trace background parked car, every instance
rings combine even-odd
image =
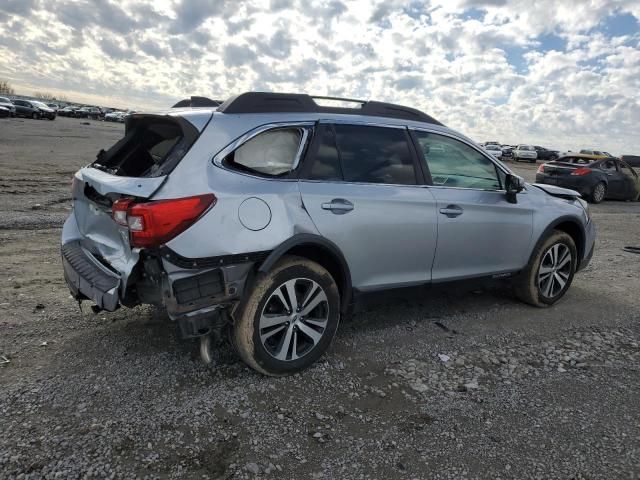
[[[58,112],[59,108],[59,105],[55,103],[48,103],[47,106],[56,112]]]
[[[124,112],[118,111],[114,111],[104,115],[104,120],[106,121],[115,122],[119,122],[124,121],[124,116],[127,114]]]
[[[631,166],[634,167],[640,167],[640,156],[634,155],[623,155],[619,158],[624,162],[625,162]]]
[[[612,155],[606,152],[601,151],[597,150],[586,149],[582,149],[579,153],[581,154],[590,156],[590,157],[595,159],[600,158],[608,158],[613,157]]]
[[[0,118],[7,118],[12,116],[12,113],[10,109],[4,106],[1,106],[0,104]]]
[[[11,116],[15,117],[16,115],[16,109],[15,105],[11,102],[11,100],[5,97],[0,97],[0,106],[5,108],[10,111]]]
[[[59,116],[74,117],[76,117],[76,112],[77,108],[69,106],[59,109],[58,114]]]
[[[18,99],[13,101],[16,108],[16,116],[25,117],[36,119],[47,118],[51,120],[54,120],[56,116],[56,112],[43,103],[38,101],[22,100]]]
[[[530,145],[518,145],[514,151],[513,149],[513,154],[514,160],[519,161],[527,161],[531,163],[536,163],[537,157],[537,153],[534,147]]]
[[[493,144],[488,144],[484,147],[486,151],[492,155],[497,158],[502,158],[503,153],[500,145],[491,143]]]
[[[502,157],[505,158],[512,158],[513,156],[513,151],[515,147],[511,145],[503,145],[501,146],[502,150]]]
[[[550,161],[556,160],[560,156],[560,152],[552,150],[549,150],[543,147],[539,146],[533,146],[537,153],[537,160]]]
[[[555,185],[577,191],[593,203],[599,203],[606,198],[625,200],[636,200],[639,192],[638,173],[626,163],[616,158],[594,159],[589,155],[583,154],[573,154],[539,166],[536,176],[536,183]]]

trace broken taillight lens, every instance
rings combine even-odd
[[[127,226],[127,214],[129,205],[133,202],[133,199],[127,198],[121,199],[115,201],[112,206],[112,217],[118,224],[123,226]]]
[[[167,242],[187,229],[208,210],[215,205],[217,200],[214,194],[205,194],[197,196],[175,199],[154,201],[142,203],[136,203],[131,199],[123,199],[115,201],[112,207],[112,214],[115,222],[129,229],[131,246],[143,248],[157,246]]]
[[[590,169],[585,167],[581,167],[574,170],[570,175],[575,176],[582,176],[590,174],[593,171]]]

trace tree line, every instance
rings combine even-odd
[[[33,97],[37,98],[44,101],[56,101],[69,102],[67,95],[57,95],[47,92],[34,92]],[[11,96],[15,95],[15,90],[9,82],[5,80],[0,79],[0,95],[7,95]]]

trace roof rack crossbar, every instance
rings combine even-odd
[[[325,113],[372,116],[401,119],[443,125],[439,121],[419,110],[399,105],[381,102],[350,99],[335,97],[312,96],[305,94],[269,93],[264,92],[247,92],[227,99],[218,109],[219,112],[230,114],[257,113],[279,113],[283,112],[296,113]],[[334,107],[322,106],[315,102],[313,99],[326,99],[359,103],[360,108]]]

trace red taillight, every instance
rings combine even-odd
[[[582,176],[590,174],[593,171],[590,169],[585,167],[581,167],[574,170],[570,175],[575,176]]]
[[[544,164],[542,164],[538,167],[537,172],[538,173],[544,173]]]
[[[163,200],[141,203],[134,203],[132,199],[123,199],[115,201],[112,207],[112,214],[115,221],[119,224],[128,228],[130,233],[131,246],[141,248],[157,246],[167,242],[184,231],[209,209],[215,205],[217,198],[212,194],[202,195],[177,199]]]

